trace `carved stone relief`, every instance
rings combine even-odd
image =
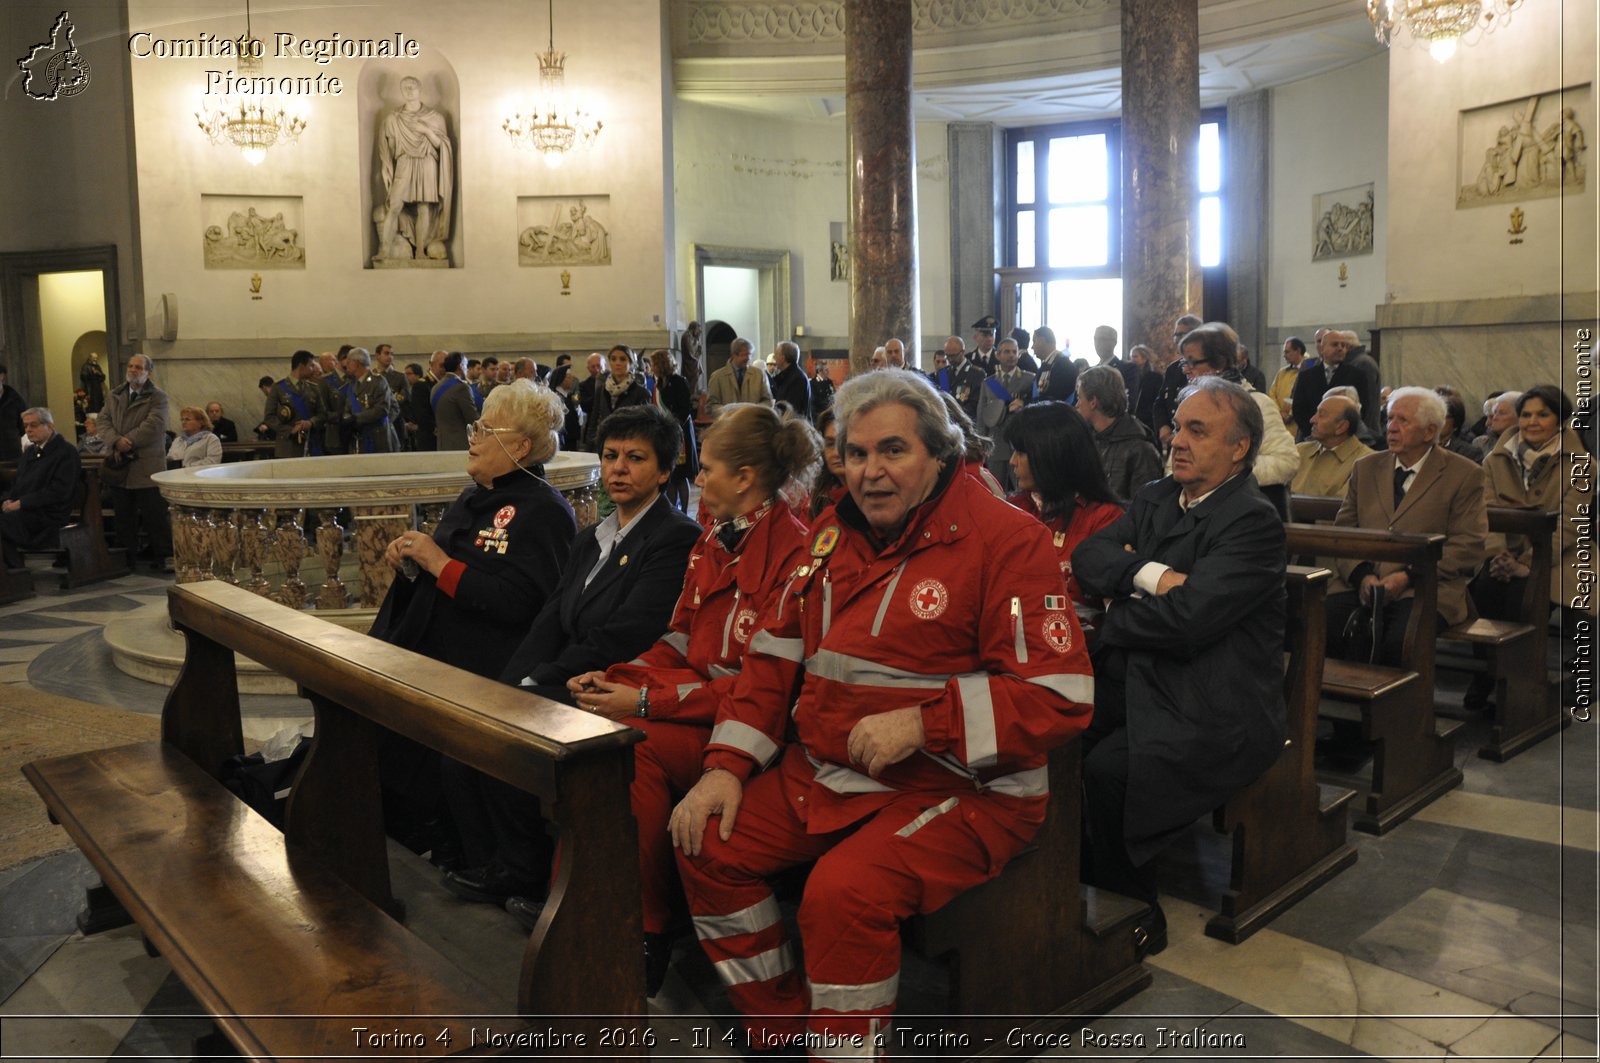
[[[1459,136],[1457,209],[1493,205],[1509,200],[1521,201],[1583,191],[1586,177],[1586,133],[1578,118],[1589,113],[1590,85],[1512,100],[1460,113]]]
[[[573,197],[518,197],[518,260],[521,267],[588,265],[611,265],[609,236],[609,195]]]
[[[302,197],[281,197],[202,195],[202,244],[204,267],[209,270],[236,269],[256,271],[266,269],[305,269],[305,250],[302,240],[304,210]]]
[[[1372,253],[1374,244],[1374,184],[1370,182],[1363,185],[1313,195],[1313,261]]]

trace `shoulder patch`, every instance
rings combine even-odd
[[[813,541],[811,548],[811,555],[816,558],[828,557],[836,547],[840,536],[840,528],[836,525],[829,525],[818,534]]]

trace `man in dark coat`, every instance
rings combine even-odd
[[[1079,370],[1067,354],[1056,347],[1056,338],[1053,330],[1046,326],[1042,326],[1033,333],[1033,351],[1039,362],[1039,369],[1036,379],[1034,401],[1054,400],[1075,403],[1075,385]]]
[[[418,451],[433,451],[437,449],[435,430],[435,420],[431,402],[431,383],[427,380],[420,363],[409,363],[405,370],[406,387],[409,398],[407,405],[408,427],[411,435],[412,449]]]
[[[786,402],[795,413],[806,420],[811,420],[812,408],[810,383],[799,363],[800,353],[799,346],[791,341],[784,341],[777,344],[775,351],[777,370],[771,378],[771,389],[774,402]]]
[[[0,362],[0,460],[14,460],[19,456],[21,448],[20,438],[23,433],[21,422],[22,413],[27,406],[27,401],[16,389],[6,384],[7,370],[4,364]],[[90,412],[99,412],[97,408]]]
[[[0,505],[0,540],[6,567],[20,567],[23,562],[20,551],[46,543],[52,531],[67,523],[80,474],[80,461],[77,449],[56,431],[51,411],[41,407],[24,410],[20,419],[29,443],[20,456],[16,476]]]
[[[238,430],[235,422],[224,416],[224,408],[219,402],[212,402],[207,404],[206,409],[207,417],[211,421],[212,431],[223,444],[239,442]]]
[[[432,389],[430,403],[434,416],[438,451],[465,451],[468,446],[468,426],[478,419],[482,401],[476,390],[464,377],[464,356],[459,352],[451,352],[441,360],[439,381]]]
[[[810,381],[812,413],[812,419],[814,423],[832,406],[835,390],[835,386],[829,374],[825,361],[817,358],[814,362],[814,371]]]
[[[1157,434],[1158,450],[1165,451],[1169,444],[1172,431],[1171,425],[1177,406],[1177,395],[1187,386],[1188,378],[1182,367],[1181,342],[1186,335],[1204,322],[1197,315],[1185,314],[1177,319],[1174,325],[1173,337],[1175,354],[1162,372],[1162,381],[1153,408],[1153,427]]]
[[[1256,778],[1281,752],[1286,726],[1281,664],[1285,626],[1284,533],[1279,516],[1249,474],[1263,434],[1262,412],[1248,392],[1233,382],[1207,376],[1180,393],[1171,476],[1140,489],[1123,517],[1083,542],[1072,555],[1073,572],[1086,593],[1113,599],[1097,632],[1095,716],[1085,738],[1086,878],[1092,883],[1152,904],[1134,931],[1140,956],[1165,947],[1167,926],[1157,900],[1153,858],[1171,837]]]
[[[674,508],[661,493],[677,458],[682,435],[670,413],[652,404],[620,408],[604,421],[596,443],[601,456],[602,485],[617,508],[604,521],[578,532],[559,585],[546,601],[500,679],[572,705],[567,679],[637,657],[670,627],[672,611],[683,588],[689,554],[703,528]],[[445,875],[446,888],[465,899],[500,904],[512,897],[543,897],[552,854],[535,797],[448,760],[444,766],[446,796],[466,850],[468,868]]]

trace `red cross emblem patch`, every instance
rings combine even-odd
[[[1051,613],[1044,618],[1043,633],[1046,640],[1052,648],[1061,653],[1067,653],[1072,648],[1072,623],[1067,615],[1060,613]]]
[[[505,528],[514,519],[516,512],[515,506],[507,505],[500,508],[495,514],[493,518],[493,523],[496,528]]]
[[[909,600],[912,611],[920,619],[929,620],[937,618],[945,611],[949,602],[949,592],[941,582],[935,579],[927,579],[920,582],[912,589]]]
[[[743,609],[738,613],[733,626],[733,637],[742,645],[747,644],[751,636],[756,619],[756,612],[751,609]]]

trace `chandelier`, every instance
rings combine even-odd
[[[601,131],[602,123],[580,107],[574,106],[568,101],[564,84],[565,53],[555,51],[553,43],[553,0],[549,0],[549,43],[546,51],[538,54],[540,73],[540,95],[527,115],[519,112],[503,122],[503,128],[516,146],[540,152],[548,165],[557,166],[574,147],[590,145]]]
[[[251,165],[259,165],[266,157],[268,149],[280,142],[295,142],[307,124],[301,116],[288,114],[281,106],[274,111],[268,104],[242,101],[235,107],[213,108],[204,104],[195,116],[200,129],[213,144],[236,146]],[[246,34],[236,40],[236,66],[240,80],[260,77],[263,70],[264,45],[251,31],[249,0],[246,0]]]
[[[1430,55],[1442,64],[1455,54],[1458,41],[1473,45],[1483,35],[1510,21],[1512,14],[1525,0],[1367,0],[1367,13],[1374,27],[1376,39],[1385,46],[1390,46],[1398,28],[1403,26],[1414,41],[1427,43]]]

